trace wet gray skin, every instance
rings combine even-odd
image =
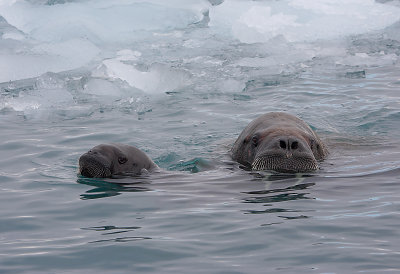
[[[299,173],[313,171],[319,169],[318,161],[326,157],[328,152],[325,146],[312,129],[302,120],[290,114],[281,112],[273,112],[262,115],[251,122],[241,133],[232,148],[232,158],[242,164],[252,168],[254,170],[270,170],[288,173]]]
[[[136,175],[141,174],[144,170],[151,171],[158,166],[143,152],[137,148],[132,146],[121,144],[102,144],[97,146],[82,155],[79,159],[79,174],[86,177],[93,178],[103,178],[110,177],[114,175],[123,174]]]

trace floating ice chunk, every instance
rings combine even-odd
[[[99,53],[99,49],[91,43],[85,40],[74,39],[68,41],[56,43],[48,43],[40,44],[32,48],[30,52],[20,52],[8,54],[0,54],[0,82],[14,81],[16,80],[36,77],[47,72],[59,72],[78,68],[88,63]]]
[[[390,54],[382,55],[381,53],[373,54],[369,55],[365,53],[357,53],[354,55],[348,55],[344,57],[337,60],[336,64],[340,65],[355,66],[365,66],[369,67],[376,66],[383,66],[392,65],[396,63],[399,59],[399,57],[395,54]]]
[[[110,1],[106,0],[84,1],[71,2],[60,5],[46,5],[31,3],[23,1],[12,1],[0,2],[0,14],[11,24],[29,35],[33,38],[40,41],[60,41],[84,37],[99,44],[104,43],[129,42],[135,41],[138,36],[137,31],[150,31],[169,30],[177,28],[183,28],[202,19],[204,10],[211,4],[207,1],[181,0],[160,1],[156,0],[146,1],[133,0],[129,1],[123,0]]]
[[[263,57],[244,57],[238,60],[234,65],[245,67],[262,68],[264,73],[271,74],[279,74],[283,72],[286,67],[290,64],[295,64],[308,61],[320,54],[320,49],[314,45],[304,44],[298,43],[294,45],[289,45],[280,41],[275,41],[264,44],[261,48],[268,52],[268,55]]]
[[[289,15],[281,13],[273,14],[272,15],[270,7],[256,5],[256,6],[251,7],[239,17],[238,21],[234,24],[232,30],[235,37],[240,37],[240,40],[248,43],[265,42],[277,36],[284,34],[288,29],[302,26],[296,22],[298,18],[294,15]],[[287,32],[285,37],[290,39]]]
[[[134,61],[138,60],[138,58],[142,55],[141,53],[137,51],[133,51],[129,49],[125,49],[117,52],[117,59],[121,61]]]
[[[85,65],[95,58],[101,50],[105,48],[109,49],[121,44],[136,42],[144,37],[152,36],[152,32],[162,32],[177,28],[181,29],[200,20],[203,16],[203,10],[212,5],[208,1],[182,0],[163,1],[159,0],[122,0],[110,1],[106,0],[92,1],[58,1],[35,0],[25,1],[3,0],[0,4],[0,36],[3,40],[0,49],[0,82],[11,81],[38,76],[49,71],[56,72],[78,68]],[[118,61],[135,61],[140,53],[126,50],[118,53]],[[21,41],[21,45],[17,48],[8,42],[4,51],[5,39],[10,40]],[[24,36],[30,38],[24,40]]]
[[[0,78],[0,82],[5,82],[28,78],[31,78],[52,70],[54,62],[56,61],[54,58],[47,56],[21,55],[13,54],[0,54],[0,72],[1,70]]]
[[[55,110],[60,109],[65,109],[66,105],[70,106],[74,104],[73,96],[65,89],[43,89],[39,90],[33,90],[23,91],[19,93],[19,96],[13,97],[2,97],[0,103],[0,109],[12,109],[19,112],[23,112],[25,116],[34,117],[38,117],[45,118],[52,114]]]
[[[86,40],[82,39],[73,39],[67,41],[56,43],[47,43],[39,45],[33,48],[32,51],[33,54],[39,54],[49,56],[53,56],[57,57],[59,69],[52,70],[52,72],[58,72],[64,70],[68,70],[80,67],[86,64],[92,60],[101,51],[97,47],[90,42]]]
[[[89,61],[101,51],[94,45],[86,40],[82,39],[72,39],[62,42],[48,43],[44,43],[39,45],[32,48],[32,53],[37,54],[60,56],[67,59],[73,59],[72,63],[76,62],[76,60],[82,60],[77,63],[85,63]]]
[[[248,43],[265,42],[276,36],[282,36],[290,42],[307,41],[313,41],[321,39],[333,39],[344,36],[364,33],[385,28],[400,20],[400,8],[377,3],[373,0],[323,0],[315,1],[311,0],[261,1],[256,3],[252,1],[232,0],[223,3],[210,9],[210,26],[222,32],[228,29],[233,36],[243,42]]]
[[[0,83],[3,82],[13,81],[26,78],[33,78],[48,72],[57,72],[74,69],[83,66],[92,60],[100,51],[98,48],[86,39],[73,39],[60,42],[42,43],[29,39],[25,34],[9,24],[4,18],[0,16],[0,33],[2,40],[0,40]]]
[[[12,26],[0,15],[0,35],[2,39],[9,39],[21,41],[25,39],[25,35],[20,31],[16,28]]]
[[[22,33],[14,32],[6,32],[2,35],[2,39],[10,39],[14,40],[21,41],[25,39],[25,37]]]
[[[136,68],[134,64],[128,64],[118,59],[108,59],[103,61],[101,66],[95,71],[94,71],[92,76],[97,77],[101,77],[115,79],[120,79],[127,82],[131,86],[148,93],[161,93],[178,89],[188,84],[189,80],[189,75],[187,72],[170,68],[165,65],[159,64],[152,65],[148,70],[142,71]]]
[[[94,95],[110,97],[119,97],[124,94],[123,93],[120,88],[111,82],[104,79],[97,79],[95,78],[91,79],[85,84],[83,92]]]
[[[241,92],[245,87],[245,83],[242,81],[237,80],[233,79],[223,79],[219,81],[218,87],[221,92],[228,93]]]

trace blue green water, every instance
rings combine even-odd
[[[236,37],[214,28],[213,9],[226,7],[217,1],[204,3],[209,10],[202,20],[184,13],[197,8],[194,2],[182,9],[155,6],[139,6],[145,11],[166,15],[175,12],[180,21],[165,28],[140,30],[135,38],[109,43],[84,20],[89,35],[84,37],[100,50],[84,64],[65,64],[48,52],[42,56],[61,63],[48,73],[40,73],[41,69],[48,70],[47,63],[38,65],[38,76],[33,68],[1,83],[0,122],[0,273],[121,273],[140,272],[167,273],[400,273],[400,183],[400,26],[398,22],[367,33],[351,33],[344,36],[288,42],[281,37],[270,41],[249,42],[250,38]],[[244,127],[259,115],[270,111],[287,111],[307,121],[327,144],[331,153],[316,173],[293,176],[245,171],[228,156],[229,148]],[[145,151],[164,171],[133,178],[111,179],[89,179],[77,175],[78,157],[96,144],[115,142],[134,145]],[[31,29],[12,21],[12,12],[25,12],[38,22],[34,14],[44,7],[58,13],[71,9],[81,15],[91,8],[90,1],[66,1],[53,5],[30,1],[37,10],[9,5],[14,9],[0,7],[0,14],[9,22],[2,25],[1,55],[18,62],[22,56],[39,54],[33,44],[46,48],[60,42],[54,37],[42,37],[43,33],[52,34],[42,25]],[[18,27],[23,38],[11,39],[3,36]],[[75,36],[63,28],[60,36]],[[279,30],[289,39],[291,31]],[[122,2],[115,4],[116,9],[127,4]],[[337,12],[346,7],[336,7]]]

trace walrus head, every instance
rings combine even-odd
[[[106,148],[107,149],[95,147],[84,154],[79,158],[79,173],[85,177],[94,178],[101,178],[110,177],[114,172],[115,158],[115,153],[112,149]],[[118,164],[123,164],[124,160],[126,163],[126,158],[122,154],[118,158]]]
[[[292,173],[299,173],[313,171],[319,169],[318,161],[323,159],[327,155],[327,151],[324,145],[310,127],[301,120],[294,116],[284,113],[270,113],[259,117],[248,125],[243,131],[236,141],[232,149],[232,157],[240,163],[252,168],[252,170],[271,170],[279,172]]]
[[[251,136],[247,137],[244,142],[248,142],[248,161],[253,170],[274,170],[280,172],[286,172],[291,173],[313,171],[319,169],[316,155],[318,158],[318,149],[319,144],[314,139],[303,132],[292,130],[282,130],[276,131],[267,130],[265,131],[257,132]]]
[[[91,178],[105,178],[117,174],[125,174],[125,173],[133,175],[140,174],[143,169],[150,170],[156,166],[148,156],[143,152],[135,147],[121,144],[101,144],[84,153],[79,159],[79,174]]]

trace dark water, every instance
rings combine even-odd
[[[191,2],[182,10],[173,7],[139,6],[145,11],[167,15],[174,11],[181,20],[151,37],[146,29],[130,41],[119,40],[113,45],[91,28],[86,39],[101,50],[87,63],[64,64],[63,56],[53,59],[60,62],[60,70],[42,74],[40,70],[50,69],[43,62],[38,65],[38,75],[30,68],[18,77],[5,80],[1,83],[0,118],[0,273],[116,273],[139,272],[172,273],[395,273],[400,272],[400,201],[400,39],[398,22],[367,33],[361,31],[334,38],[289,42],[281,37],[272,41],[252,43],[246,38],[234,37],[213,28],[213,9],[226,7],[215,0],[207,13],[195,19],[184,13],[197,7]],[[307,121],[328,145],[330,154],[317,173],[289,175],[245,171],[228,157],[229,147],[247,123],[259,115],[271,111],[287,111]],[[92,146],[107,142],[127,143],[142,148],[164,171],[132,178],[112,179],[89,179],[77,175],[77,159]],[[11,22],[13,12],[22,12],[33,17],[32,22],[41,22],[34,16],[44,6],[60,13],[69,9],[83,14],[95,4],[89,1],[67,1],[53,5],[31,1],[32,8],[7,9],[0,5],[1,15],[8,20],[2,26],[3,34],[1,56],[15,62],[37,62],[31,59],[20,61],[22,47],[27,48],[24,56],[38,54],[32,47],[35,42],[45,48],[59,42],[54,36],[43,38],[43,33],[52,34],[46,27],[20,29],[22,38],[14,39],[4,38],[4,33],[24,25]],[[283,36],[291,37],[291,30],[280,30]],[[71,33],[63,29],[64,43]],[[53,57],[48,51],[40,60]],[[335,7],[338,13],[350,7]],[[115,29],[125,31],[115,20]],[[382,5],[370,2],[377,10]],[[256,3],[268,6],[270,1]],[[119,1],[114,8],[124,6]]]

